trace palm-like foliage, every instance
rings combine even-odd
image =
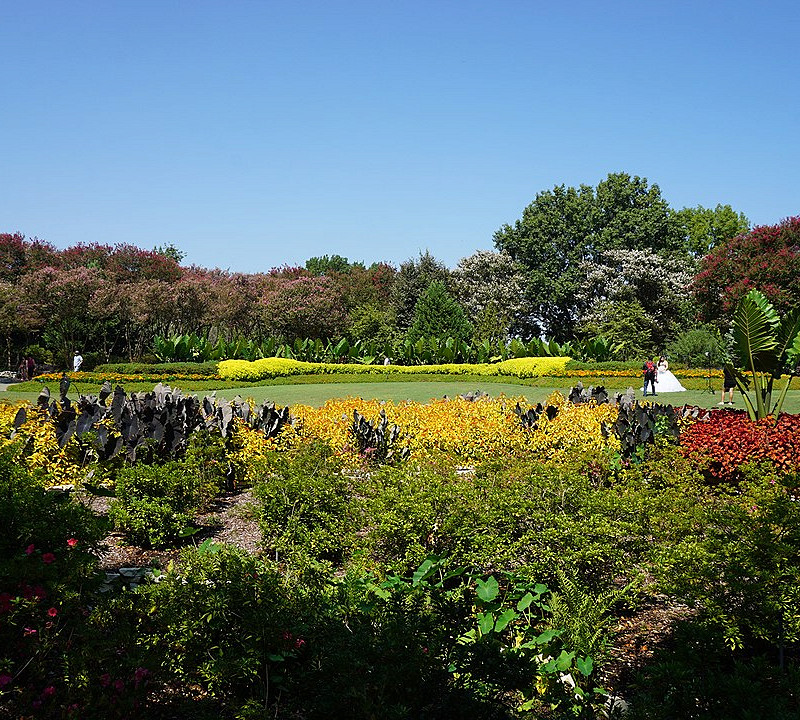
[[[757,290],[752,290],[738,303],[733,320],[733,337],[736,351],[752,375],[755,407],[748,393],[750,382],[748,377],[728,364],[728,368],[734,376],[752,420],[764,418],[771,414],[779,414],[794,373],[794,367],[800,357],[800,311],[795,311],[781,319],[765,296]],[[772,407],[772,396],[774,381],[781,378],[784,373],[788,374],[787,381],[776,404]]]

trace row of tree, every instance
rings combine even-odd
[[[495,251],[480,250],[460,261],[452,271],[427,252],[396,267],[384,262],[367,266],[336,255],[309,258],[304,267],[284,267],[248,274],[180,265],[184,255],[172,245],[146,250],[128,245],[81,244],[61,251],[45,241],[16,234],[0,234],[0,326],[10,367],[25,353],[63,368],[74,349],[82,350],[89,366],[94,361],[141,358],[151,352],[154,338],[189,332],[210,337],[263,339],[328,338],[373,339],[382,343],[422,337],[452,337],[458,340],[497,340],[546,336],[559,341],[600,336],[611,341],[621,359],[655,352],[704,321],[724,329],[733,306],[752,287],[760,288],[780,312],[800,305],[800,218],[789,218],[774,226],[750,229],[747,218],[726,206],[673,209],[646,179],[613,173],[596,186],[556,187],[539,193],[513,225],[503,225],[494,235]]]

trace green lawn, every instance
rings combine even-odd
[[[294,384],[286,378],[275,384],[261,384],[235,388],[225,387],[215,390],[218,397],[232,398],[238,395],[260,402],[267,400],[283,405],[300,403],[317,406],[331,398],[356,397],[396,401],[408,400],[422,402],[447,396],[452,397],[471,391],[481,390],[496,398],[502,394],[515,397],[524,396],[530,404],[542,402],[556,389],[565,394],[569,392],[569,385],[558,386],[516,382],[499,382],[477,377],[441,380],[426,380],[366,381],[357,382],[348,377],[344,382],[327,381],[319,376],[301,378]],[[684,393],[663,393],[657,396],[658,402],[676,405],[690,404],[714,408],[719,400],[719,381],[714,383],[715,391],[713,395],[705,389],[705,381],[696,379],[683,383],[690,388]],[[790,390],[784,406],[784,412],[800,413],[800,382],[795,390]],[[18,392],[11,390],[0,394],[0,400],[14,401],[20,399],[35,401],[39,391]],[[187,391],[198,395],[212,393],[214,383],[208,382]],[[80,387],[71,391],[69,397],[76,400],[78,392],[97,393],[98,387]],[[623,391],[630,383],[626,380],[616,379],[610,392]],[[744,408],[741,395],[736,391],[734,408]],[[50,389],[55,396],[59,392],[54,382]],[[641,386],[636,382],[637,397],[641,397]],[[128,390],[146,389],[135,387]],[[585,379],[586,386],[592,383]]]

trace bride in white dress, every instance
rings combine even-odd
[[[658,393],[675,392],[679,392],[687,390],[680,383],[673,373],[669,371],[669,367],[666,357],[662,355],[657,365],[658,374],[657,375],[657,387]]]

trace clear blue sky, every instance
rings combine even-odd
[[[539,191],[558,185],[596,184],[613,171],[648,177],[673,207],[728,204],[761,225],[800,213],[800,64],[797,57],[800,5],[796,1],[568,2],[481,0],[68,0],[35,0],[0,4],[3,55],[0,66],[0,231],[37,236],[63,248],[81,242],[130,243],[147,248],[172,242],[187,254],[186,263],[253,272],[334,252],[352,260],[400,262],[427,249],[449,266],[478,249],[492,249],[492,234],[504,223],[513,223]]]

